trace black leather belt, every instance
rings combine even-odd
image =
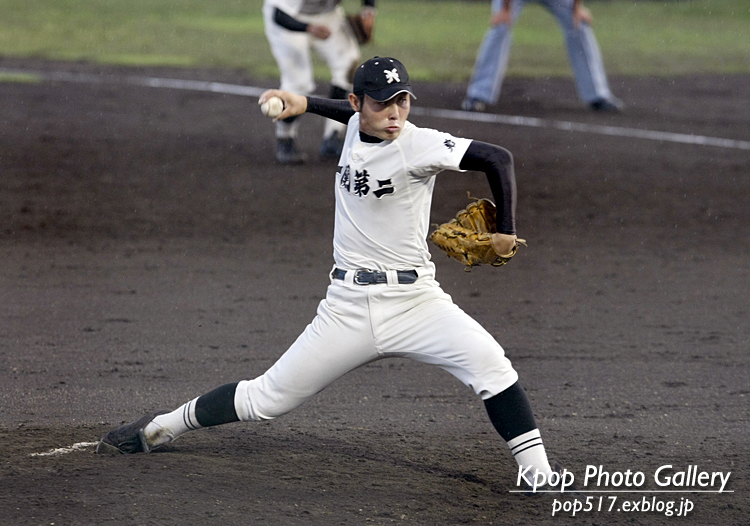
[[[377,271],[366,269],[359,269],[354,271],[353,282],[359,285],[382,284],[387,283],[387,273],[382,271]],[[411,284],[417,281],[418,275],[417,270],[410,270],[406,271],[397,271],[397,279],[399,284]],[[347,271],[335,268],[332,273],[333,279],[344,280],[346,275]]]

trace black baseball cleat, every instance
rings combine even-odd
[[[344,141],[338,133],[333,133],[324,139],[319,149],[319,157],[324,160],[334,160],[338,161],[341,155],[343,149]]]
[[[108,432],[100,441],[96,449],[96,453],[137,453],[142,452],[147,453],[152,450],[145,438],[143,430],[156,416],[167,413],[169,411],[157,411],[148,414],[135,422],[121,426]]]
[[[462,110],[472,112],[482,112],[486,111],[487,104],[479,99],[467,98],[463,100],[461,106]]]
[[[297,148],[293,138],[287,138],[285,139],[277,139],[276,150],[276,157],[277,161],[283,164],[300,164],[305,162],[305,156]]]
[[[594,111],[603,112],[621,112],[624,108],[624,103],[620,100],[612,96],[610,99],[601,98],[593,101],[589,104],[590,108]]]

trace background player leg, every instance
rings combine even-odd
[[[573,71],[579,98],[593,110],[612,111],[620,111],[625,105],[611,93],[606,75],[600,50],[592,29],[587,23],[581,22],[577,27],[574,23],[572,12],[572,1],[560,3],[556,2],[546,2],[546,6],[554,14],[564,33],[568,54]]]
[[[460,107],[465,111],[484,111],[487,105],[496,103],[499,98],[502,85],[507,68],[512,40],[512,29],[505,25],[499,25],[488,30],[480,47],[466,96]]]
[[[330,119],[326,119],[324,128],[323,141],[319,149],[319,155],[321,159],[329,159],[338,161],[343,148],[346,126],[336,121]],[[332,85],[329,98],[342,100],[348,98],[348,90]]]
[[[280,89],[301,95],[310,95],[315,89],[310,51],[310,36],[306,33],[290,31],[281,27],[273,21],[273,16],[271,10],[264,7],[264,16],[265,32],[272,52],[280,71]],[[305,162],[305,156],[297,149],[296,140],[299,124],[297,117],[277,122],[275,131],[276,139],[276,160],[282,163],[289,164]]]
[[[328,65],[331,73],[331,90],[328,98],[335,99],[347,99],[352,89],[352,80],[353,72],[360,63],[361,57],[359,46],[346,21],[343,9],[339,7],[321,17],[321,23],[330,28],[332,32],[330,38],[323,40],[314,40],[313,44],[316,50]],[[323,159],[332,159],[338,161],[342,150],[346,126],[338,122],[327,119],[325,125],[322,143],[319,150],[319,156]]]
[[[294,117],[287,119],[278,121],[276,124],[275,136],[276,134],[276,158],[278,162],[286,164],[296,164],[303,163],[306,159],[303,153],[298,150],[296,140],[300,122],[298,117]]]

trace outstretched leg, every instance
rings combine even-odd
[[[144,438],[146,442],[152,449],[172,441],[181,435],[189,431],[240,421],[235,408],[235,395],[238,384],[237,382],[223,385],[195,399],[188,402],[172,412],[156,416],[144,429]]]
[[[317,315],[287,351],[262,375],[252,380],[226,384],[186,403],[173,411],[152,413],[131,424],[114,429],[105,435],[96,451],[117,450],[124,453],[148,452],[177,438],[188,431],[239,421],[255,421],[272,419],[292,411],[346,373],[358,367],[381,357],[375,348],[367,315],[367,292],[362,286],[344,293],[342,285],[330,286],[326,299],[320,303]],[[355,295],[359,295],[358,301],[347,301]]]
[[[157,411],[146,415],[137,421],[112,430],[104,436],[97,447],[97,453],[108,451],[116,451],[124,453],[148,452],[175,439],[188,431],[239,421],[235,408],[234,398],[238,383],[229,383],[184,404],[174,411]]]

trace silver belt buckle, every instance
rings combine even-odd
[[[369,274],[371,275],[375,272],[371,269],[357,269],[354,274],[353,278],[353,282],[358,285],[368,285],[372,282],[364,281],[360,281],[360,278],[361,274]]]

